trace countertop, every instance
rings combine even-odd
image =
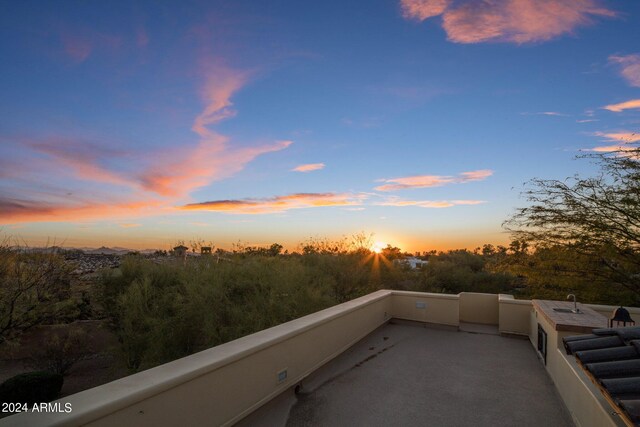
[[[592,309],[580,303],[577,304],[580,313],[566,313],[554,311],[553,308],[559,308],[574,309],[574,304],[571,300],[570,302],[546,300],[532,300],[533,307],[538,312],[553,326],[556,331],[567,331],[581,333],[591,333],[592,329],[608,327],[608,319]]]

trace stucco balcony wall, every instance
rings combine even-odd
[[[510,295],[464,293],[457,295],[381,290],[362,297],[189,356],[59,400],[62,404],[71,403],[72,413],[22,413],[0,420],[0,425],[23,426],[71,426],[79,425],[104,426],[232,425],[285,391],[294,387],[312,373],[393,318],[456,327],[462,322],[499,326],[498,331],[503,334],[528,336],[535,348],[536,342],[534,332],[537,322],[531,301],[513,299]],[[583,397],[579,402],[602,403],[593,390],[575,381],[576,372],[567,360],[561,360],[558,348],[558,337],[550,337],[549,353],[553,355],[547,368],[561,395],[571,403],[568,390],[579,386]],[[598,305],[598,310],[611,313],[614,307]],[[578,403],[570,412],[580,411],[582,403]],[[605,406],[596,413],[606,416]],[[632,309],[632,315],[640,315],[640,309]]]

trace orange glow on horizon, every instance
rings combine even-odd
[[[177,222],[171,223],[172,231],[163,231],[164,224],[157,224],[141,218],[134,220],[121,218],[112,221],[96,223],[84,221],[78,222],[75,228],[61,232],[57,228],[56,222],[38,225],[32,229],[32,225],[27,222],[6,224],[4,229],[0,229],[0,234],[14,238],[31,246],[39,247],[55,240],[62,247],[123,247],[134,250],[155,249],[167,249],[180,240],[188,241],[199,239],[213,242],[216,248],[232,250],[234,245],[240,241],[247,246],[256,246],[267,247],[274,243],[282,244],[290,253],[298,251],[305,238],[287,230],[278,230],[274,229],[269,232],[251,232],[251,236],[246,236],[234,229],[226,232],[220,229],[198,226],[191,226]],[[439,252],[457,249],[467,249],[471,251],[487,243],[508,246],[510,240],[508,233],[487,231],[476,233],[465,230],[442,230],[438,233],[410,233],[388,229],[375,231],[373,243],[369,246],[372,256],[379,255],[389,245],[400,248],[403,253],[425,252],[434,250]],[[354,233],[346,231],[339,234],[325,234],[327,241],[337,241]]]

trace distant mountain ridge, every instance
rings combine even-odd
[[[81,251],[85,254],[92,255],[125,255],[131,252],[138,252],[142,254],[153,254],[158,249],[151,249],[137,250],[121,247],[111,247],[102,246],[98,248],[86,247],[67,247],[51,246],[49,247],[40,247],[22,248],[16,247],[14,248],[34,252],[52,252],[60,250],[77,250]]]
[[[123,255],[132,251],[128,249],[120,247],[111,248],[103,246],[99,248],[89,248],[85,247],[80,249],[86,254],[94,254],[115,255]]]
[[[137,252],[145,254],[154,252],[158,249],[151,249],[137,250],[121,247],[107,247],[103,246],[99,248],[81,247],[83,248],[64,248],[67,249],[77,249],[82,251],[86,254],[93,254],[116,255],[125,255],[131,252]]]

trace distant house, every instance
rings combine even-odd
[[[186,258],[188,247],[187,247],[183,245],[180,245],[173,248],[174,255],[178,258]]]
[[[407,257],[399,259],[393,261],[399,264],[406,265],[410,267],[412,269],[416,269],[421,268],[429,263],[428,262],[428,261],[415,257]]]

